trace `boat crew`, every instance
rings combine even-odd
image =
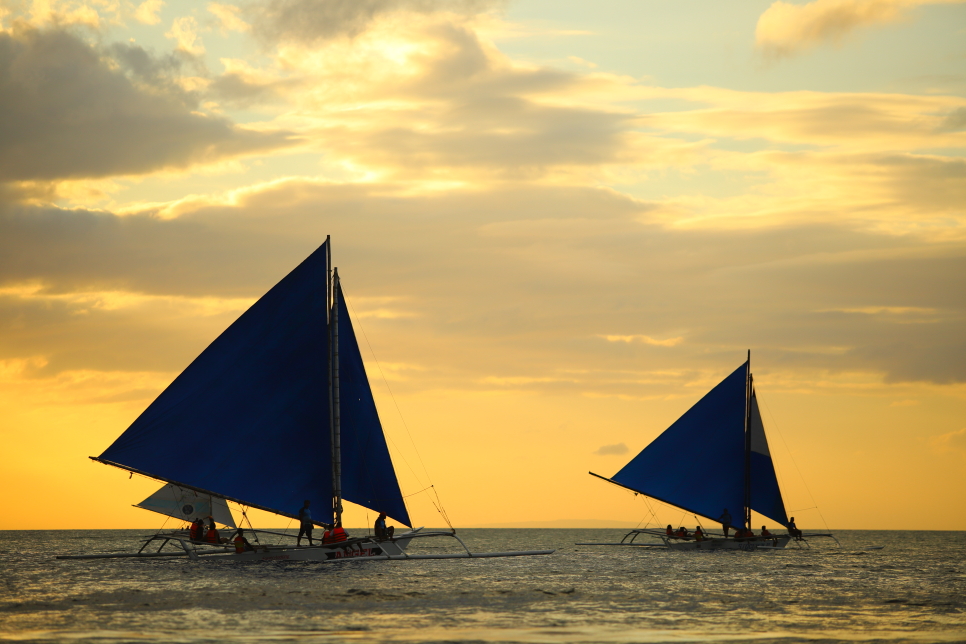
[[[668,524],[666,528],[666,535],[669,536],[674,536],[674,531],[671,525],[672,524]]]
[[[696,541],[700,541],[704,540],[705,535],[704,534],[700,526],[700,525],[695,528],[694,535],[694,537]]]
[[[770,537],[773,535],[767,530],[766,526],[762,525],[760,536],[763,537]]]
[[[236,553],[242,553],[248,551],[254,551],[254,548],[244,536],[244,529],[239,528],[234,539],[234,542]]]
[[[199,517],[193,521],[189,529],[189,539],[192,541],[202,541],[204,533],[204,521]]]
[[[725,508],[722,513],[718,520],[722,525],[724,536],[726,538],[728,538],[729,531],[732,524],[732,518],[727,508]]]
[[[210,521],[209,524],[208,529],[205,535],[205,542],[215,544],[221,543],[221,539],[213,518],[209,517]]]
[[[312,537],[313,526],[310,508],[310,500],[305,500],[298,513],[300,524],[299,532],[297,538],[297,547],[300,546],[303,535],[307,537],[309,542],[310,548],[313,544]]]
[[[394,529],[393,525],[387,528],[386,523],[387,514],[385,512],[381,512],[375,522],[374,529],[375,537],[381,540],[393,538]]]
[[[348,535],[342,525],[340,520],[332,530],[330,536],[331,542],[335,543],[347,541]]]

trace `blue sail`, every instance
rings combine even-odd
[[[332,496],[328,382],[327,286],[328,250],[325,243],[255,303],[199,355],[99,458],[161,479],[204,490],[253,506],[288,514],[296,512],[306,498],[325,508]]]
[[[744,497],[746,363],[733,372],[669,427],[614,476],[612,480],[626,487],[708,518],[717,519],[727,508],[735,525],[742,524]]]
[[[339,361],[342,464],[342,497],[347,500],[378,512],[384,512],[397,521],[411,528],[411,521],[399,487],[358,344],[341,289],[337,287],[339,334]]]
[[[788,521],[773,462],[770,453],[756,396],[753,391],[751,401],[751,498],[750,507],[755,511],[775,521],[779,521],[782,526],[787,525]]]

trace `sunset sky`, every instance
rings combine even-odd
[[[752,352],[752,368],[788,508],[803,528],[966,529],[966,3],[916,0],[714,1],[595,0],[257,0],[244,2],[0,0],[0,486],[0,529],[160,527],[163,518],[132,507],[160,485],[87,460],[103,451],[190,361],[247,307],[330,236],[400,479],[416,525],[443,524],[424,488],[432,483],[455,526],[695,524],[693,519],[586,474],[612,475]],[[353,507],[346,523],[360,526],[374,517]],[[262,527],[288,521],[259,516]]]

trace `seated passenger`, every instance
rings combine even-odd
[[[686,528],[685,529],[682,525],[677,531],[676,536],[680,538],[688,538],[689,534],[689,533]]]
[[[674,531],[671,525],[669,524],[668,523],[666,530],[666,535],[669,536],[674,536]]]
[[[189,529],[189,539],[192,541],[202,541],[204,534],[204,521],[199,517],[193,521]]]
[[[765,526],[762,526],[760,536],[765,537],[771,537],[772,535],[767,529]]]
[[[221,542],[220,536],[213,519],[211,519],[209,523],[208,529],[205,535],[205,542],[213,544],[217,544]]]
[[[236,553],[242,553],[248,551],[254,551],[254,547],[248,542],[244,535],[244,529],[239,528],[233,541],[235,546]]]
[[[348,534],[342,526],[341,521],[335,524],[330,536],[333,542],[345,542],[348,538]]]
[[[696,541],[700,541],[704,540],[705,536],[700,526],[697,526],[693,534]]]
[[[791,517],[789,522],[787,525],[787,529],[790,536],[797,538],[801,538],[802,534],[801,530],[797,529],[795,522],[795,518]]]
[[[380,540],[391,539],[394,533],[394,527],[390,525],[387,529],[386,522],[387,515],[382,511],[375,522],[374,527],[375,537]]]

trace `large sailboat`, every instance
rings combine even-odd
[[[137,506],[186,521],[202,517],[233,528],[228,501],[243,509],[254,508],[299,521],[304,499],[313,502],[314,524],[327,528],[341,526],[344,500],[386,515],[410,530],[379,538],[366,536],[299,547],[294,535],[250,528],[245,531],[255,544],[201,543],[183,527],[150,535],[137,553],[74,555],[61,558],[184,556],[192,558],[208,555],[229,560],[308,560],[456,558],[549,554],[551,550],[472,554],[455,532],[414,529],[398,482],[336,269],[331,268],[331,241],[327,241],[258,300],[203,351],[102,454],[90,459],[163,482],[164,487]],[[411,541],[429,537],[450,537],[463,547],[457,553],[406,554]],[[271,545],[260,543],[265,536],[280,543]]]
[[[832,537],[829,533],[802,534],[788,518],[768,444],[751,373],[749,351],[747,361],[717,385],[611,478],[590,472],[594,476],[721,525],[722,531],[703,530],[700,536],[680,534],[671,527],[662,529],[645,528],[632,530],[618,543],[587,543],[578,545],[664,546],[677,550],[693,550],[783,548],[793,539],[800,544],[808,537]],[[752,524],[752,510],[782,526],[781,530],[762,535]],[[642,535],[660,538],[664,543],[643,543],[634,541]]]

